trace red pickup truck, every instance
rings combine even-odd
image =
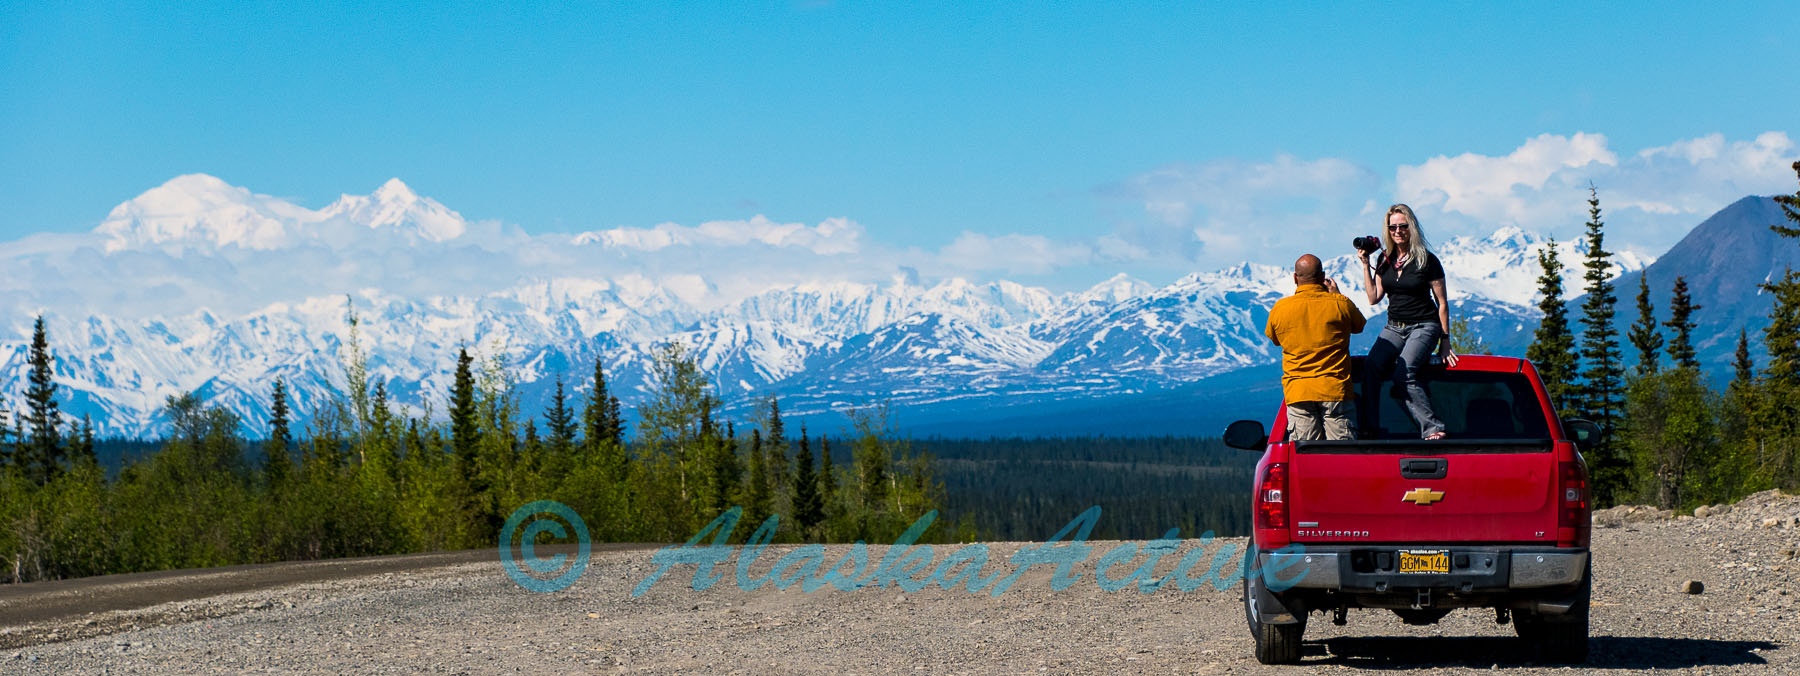
[[[1425,441],[1391,388],[1376,410],[1377,429],[1360,429],[1356,441],[1287,441],[1284,407],[1278,410],[1270,436],[1258,421],[1233,422],[1223,435],[1226,445],[1264,453],[1254,473],[1253,534],[1244,586],[1245,610],[1258,661],[1269,664],[1298,662],[1308,613],[1332,613],[1334,624],[1345,624],[1348,608],[1390,609],[1410,624],[1432,624],[1456,608],[1493,608],[1498,623],[1510,623],[1545,662],[1582,662],[1587,652],[1590,576],[1589,545],[1591,508],[1587,469],[1580,452],[1600,437],[1598,426],[1583,420],[1560,420],[1532,364],[1520,359],[1473,355],[1460,358],[1456,368],[1428,367],[1423,374],[1433,406],[1448,428],[1447,439]],[[1352,373],[1362,372],[1357,357]]]

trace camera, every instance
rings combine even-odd
[[[1381,249],[1382,245],[1379,239],[1375,236],[1360,236],[1352,239],[1352,246],[1359,250],[1372,253]]]

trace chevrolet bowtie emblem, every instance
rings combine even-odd
[[[1433,503],[1442,499],[1445,494],[1441,491],[1437,491],[1426,488],[1416,488],[1403,494],[1402,501],[1412,502],[1418,505],[1428,505]]]

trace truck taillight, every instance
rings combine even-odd
[[[1286,529],[1288,524],[1285,491],[1287,485],[1285,463],[1272,463],[1266,467],[1257,488],[1256,520],[1258,529]]]
[[[1558,526],[1564,528],[1578,528],[1587,526],[1590,492],[1587,473],[1581,463],[1572,461],[1565,461],[1560,463]]]

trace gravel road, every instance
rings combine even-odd
[[[657,568],[648,549],[612,548],[595,552],[585,575],[565,591],[534,594],[509,580],[493,551],[431,555],[321,577],[314,564],[280,564],[258,582],[212,592],[193,584],[167,602],[128,609],[86,609],[70,597],[123,606],[144,602],[144,585],[173,585],[219,571],[93,579],[78,587],[21,585],[0,595],[0,673],[744,673],[986,674],[995,673],[1277,673],[1394,670],[1447,674],[1499,668],[1556,674],[1667,670],[1695,673],[1800,674],[1795,546],[1800,538],[1800,499],[1766,492],[1727,508],[1678,517],[1646,508],[1616,508],[1596,515],[1592,647],[1589,664],[1574,668],[1531,664],[1509,626],[1496,626],[1491,611],[1457,611],[1435,626],[1408,627],[1387,611],[1353,611],[1345,628],[1313,615],[1302,667],[1265,667],[1254,662],[1237,591],[1100,591],[1093,566],[1112,543],[1097,543],[1073,586],[1054,590],[1046,567],[1035,567],[999,597],[930,587],[914,593],[885,590],[740,590],[730,567],[719,584],[701,592],[689,588],[693,566],[679,567],[637,598],[630,591]],[[759,574],[790,548],[770,547],[750,570]],[[993,560],[1001,563],[1019,544],[992,544]],[[1698,595],[1679,590],[1690,579],[1704,584]],[[1164,559],[1158,574],[1172,568],[1180,553]],[[1207,543],[1209,553],[1242,540]],[[26,613],[58,603],[63,610]],[[833,546],[830,561],[848,548]]]

